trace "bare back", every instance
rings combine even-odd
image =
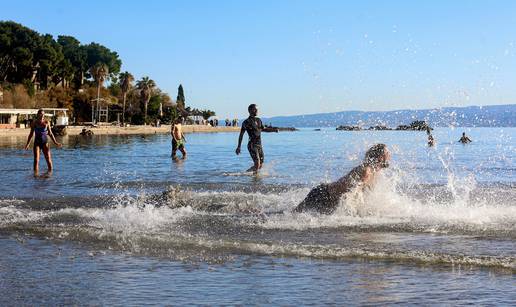
[[[337,208],[342,195],[359,186],[369,186],[372,182],[374,178],[374,174],[373,169],[369,166],[361,164],[350,171],[347,175],[332,183],[326,184],[322,184],[312,189],[305,199],[293,210],[296,212],[315,211],[324,214],[332,214]]]
[[[374,173],[371,167],[363,164],[362,164],[352,169],[347,175],[346,175],[335,182],[329,184],[329,187],[332,192],[340,196],[341,195],[348,192],[352,189],[360,185],[369,186],[374,179]]]

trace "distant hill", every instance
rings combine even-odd
[[[347,111],[332,113],[327,113],[292,116],[280,116],[268,118],[262,118],[264,123],[284,127],[335,127],[339,125],[355,125],[366,127],[380,125],[394,128],[403,124],[409,124],[415,120],[424,120],[434,127],[460,126],[467,127],[516,127],[516,104],[509,105],[480,106],[458,107],[451,107],[417,110],[377,111],[368,112],[362,111]]]

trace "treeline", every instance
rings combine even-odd
[[[3,94],[0,98],[0,107],[9,108],[29,108],[56,107],[69,108],[76,122],[84,122],[98,119],[98,111],[100,107],[109,107],[110,121],[117,120],[117,113],[122,115],[121,120],[134,124],[140,124],[152,122],[159,118],[165,123],[180,115],[215,115],[213,111],[206,110],[200,111],[195,109],[197,114],[193,114],[193,110],[185,105],[185,98],[182,86],[178,87],[178,95],[175,104],[168,94],[162,91],[152,79],[146,76],[137,81],[132,74],[126,71],[121,72],[122,62],[117,52],[97,43],[83,44],[72,36],[59,35],[56,40],[51,34],[41,34],[20,24],[4,20],[0,24],[0,90]]]

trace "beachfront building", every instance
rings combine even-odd
[[[36,115],[39,109],[0,109],[0,129],[22,128],[26,128],[26,123],[35,115]],[[45,112],[45,116],[53,118],[56,118],[55,126],[68,126],[68,117],[67,115],[68,109],[64,108],[42,108]]]

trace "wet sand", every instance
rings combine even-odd
[[[113,126],[102,126],[98,127],[80,126],[69,126],[66,131],[67,135],[72,136],[79,135],[81,131],[85,128],[92,131],[96,135],[133,135],[156,134],[165,134],[170,133],[171,127],[170,125],[161,125],[160,127],[144,126],[119,127]],[[184,125],[182,130],[186,133],[192,133],[225,132],[238,132],[241,127],[226,127],[224,126],[214,127],[203,125]],[[30,130],[26,128],[16,128],[14,129],[0,129],[0,137],[11,137],[28,136]]]

